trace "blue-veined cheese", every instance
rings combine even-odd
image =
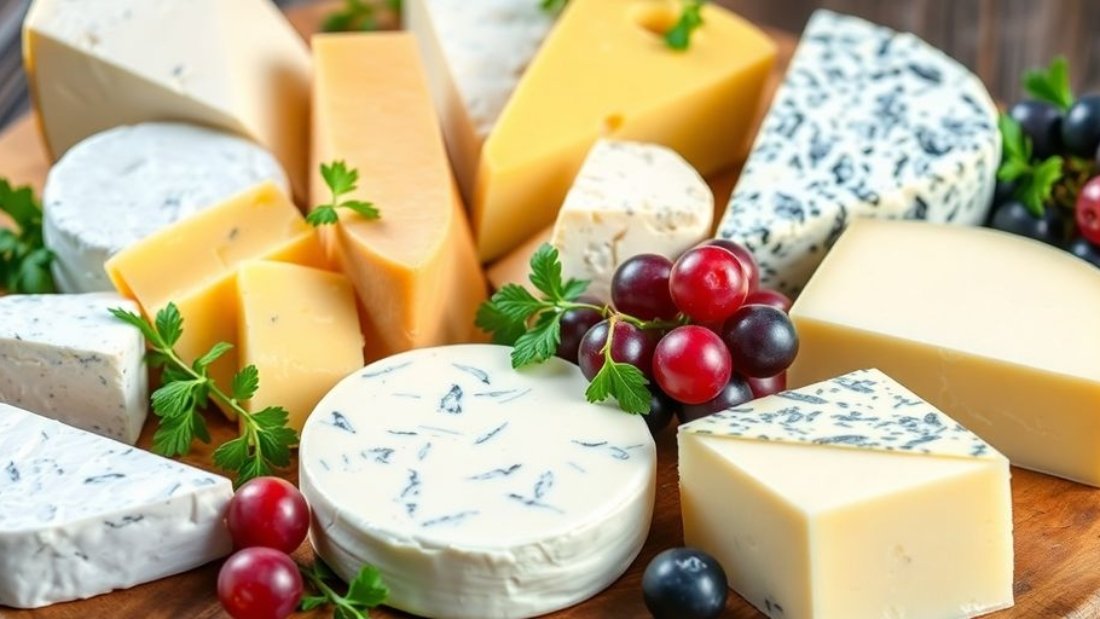
[[[0,402],[14,405],[79,428],[131,444],[137,441],[147,414],[148,398],[147,373],[144,361],[145,341],[137,329],[114,318],[108,310],[115,307],[139,313],[137,305],[113,293],[95,293],[79,295],[13,295],[0,297]],[[6,455],[0,450],[0,462]]]
[[[578,603],[608,586],[626,570],[646,540],[653,508],[656,457],[654,443],[642,418],[625,414],[611,406],[585,402],[586,381],[576,367],[558,359],[520,370],[511,369],[508,346],[465,345],[416,350],[387,358],[349,376],[322,400],[302,430],[299,483],[315,514],[311,537],[316,552],[344,578],[352,578],[364,562],[378,566],[391,592],[386,604],[420,615],[486,619],[540,615]]]
[[[753,251],[761,267],[762,284],[791,294],[799,291],[850,220],[861,217],[918,219],[969,225],[981,224],[989,210],[1001,148],[996,107],[979,79],[954,60],[911,34],[897,32],[851,17],[820,10],[813,15],[761,129],[716,234],[741,243]]]
[[[103,266],[110,257],[159,230],[269,179],[285,191],[289,191],[285,174],[273,156],[258,145],[229,134],[197,126],[178,123],[149,123],[115,128],[90,137],[73,147],[50,171],[43,193],[45,242],[56,256],[52,269],[60,289],[69,293],[114,291]]]
[[[233,492],[230,480],[0,403],[0,606],[31,608],[98,595],[116,589],[127,588],[192,569],[227,554],[232,547],[224,521],[224,510]]]

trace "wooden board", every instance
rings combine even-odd
[[[1016,607],[988,616],[992,619],[1052,619],[1058,617],[1085,619],[1100,617],[1100,490],[1014,468],[1013,491],[1016,558]],[[226,616],[216,599],[215,584],[220,562],[187,573],[89,600],[60,604],[33,611],[0,610],[1,619],[174,618],[209,618]],[[648,617],[640,590],[641,575],[650,559],[661,550],[683,544],[679,508],[675,430],[670,427],[658,437],[658,474],[656,510],[649,539],[638,558],[624,576],[594,599],[552,616],[559,619]],[[0,136],[0,176],[41,189],[48,167],[33,118],[25,117]],[[291,19],[301,32],[311,32],[325,9],[312,6],[292,12]],[[732,592],[725,617],[733,619],[757,619],[764,616]],[[780,61],[770,88],[774,88],[794,49],[794,36],[783,33],[773,33],[780,46]],[[215,445],[236,435],[236,427],[215,413],[208,416]],[[211,447],[200,444],[184,461],[209,469]],[[371,614],[378,619],[406,618],[405,613],[383,608]],[[138,445],[148,447],[151,443],[153,424],[148,423]],[[296,554],[299,559],[309,561],[312,554],[306,543]],[[331,616],[331,612],[317,611],[297,616],[318,619]],[[287,477],[296,482],[296,469],[290,470]]]

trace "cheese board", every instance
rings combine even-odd
[[[993,618],[1100,617],[1100,569],[1094,568],[1100,548],[1100,492],[1087,486],[1013,467],[1011,483],[1015,554],[1014,607],[988,615]],[[34,610],[0,609],[0,616],[6,619],[98,617],[225,617],[217,597],[216,584],[220,561],[182,574],[82,601],[64,603]],[[673,427],[656,436],[657,472],[653,522],[644,546],[625,574],[591,600],[551,615],[555,617],[649,617],[641,592],[644,568],[660,550],[684,545],[677,464],[677,436]],[[16,122],[0,136],[0,174],[15,184],[29,184],[40,193],[49,167],[35,118],[28,116]],[[784,74],[798,40],[791,34],[773,31],[768,33],[777,45],[777,58],[763,91],[767,102]],[[322,18],[333,6],[323,3],[290,10],[287,16],[303,36],[317,31]],[[728,170],[709,176],[719,210],[724,207],[738,172]],[[238,427],[213,411],[207,418],[214,444],[237,437]],[[724,617],[745,619],[765,616],[737,595],[730,595]],[[202,443],[181,459],[202,469],[212,469],[213,449]],[[136,445],[148,449],[153,443],[153,422],[148,422]],[[410,615],[383,606],[370,612],[372,617],[405,617]],[[294,557],[308,563],[314,555],[307,541],[297,551]],[[298,484],[297,459],[287,470],[287,479]],[[295,615],[305,617],[329,617],[325,609]],[[722,2],[736,9],[736,2]]]

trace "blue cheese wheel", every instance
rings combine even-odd
[[[466,345],[416,350],[382,360],[346,378],[321,401],[303,429],[300,450],[300,485],[315,514],[311,537],[316,552],[345,579],[353,577],[364,562],[379,567],[391,592],[386,604],[420,615],[481,619],[537,616],[581,602],[611,584],[628,568],[646,540],[653,509],[656,457],[654,444],[644,420],[609,405],[593,405],[585,401],[586,381],[575,366],[555,358],[541,365],[516,371],[510,366],[510,348],[490,345]]]
[[[105,262],[113,255],[149,235],[268,179],[287,191],[287,177],[275,158],[261,147],[239,137],[198,126],[176,123],[148,123],[112,129],[95,135],[77,144],[51,169],[43,192],[45,244],[56,254],[53,272],[59,288],[68,293],[114,291],[104,269]]]

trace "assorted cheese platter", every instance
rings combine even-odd
[[[1100,455],[1099,192],[1089,182],[1100,133],[1100,102],[1070,94],[1065,64],[1028,75],[1030,99],[1001,115],[978,78],[917,37],[823,10],[813,15],[801,37],[759,29],[721,5],[691,0],[422,0],[320,3],[281,14],[267,1],[35,0],[24,25],[25,59],[36,111],[0,135],[0,206],[13,220],[0,260],[0,434],[0,617],[513,617],[1100,617]]]

